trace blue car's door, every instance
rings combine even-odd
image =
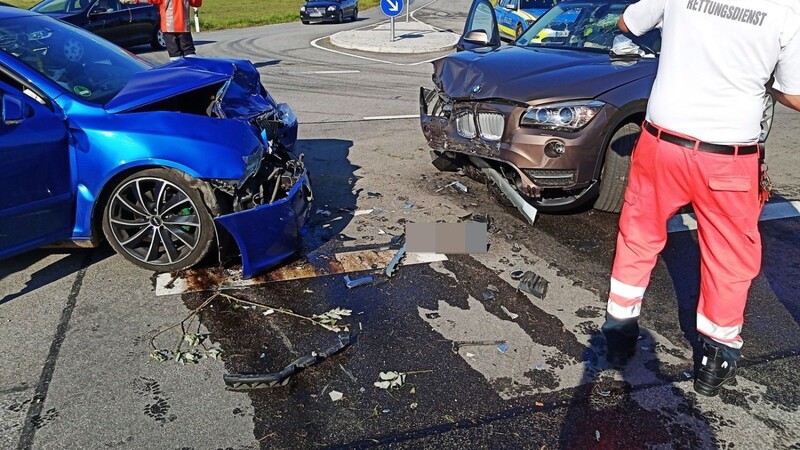
[[[74,220],[74,199],[66,123],[58,111],[40,96],[16,83],[4,74],[0,67],[0,194],[0,259],[43,245],[70,238]]]
[[[468,15],[463,34],[456,46],[458,51],[471,50],[483,47],[496,47],[501,45],[500,40],[497,20],[493,6],[488,0],[475,0],[472,5]]]

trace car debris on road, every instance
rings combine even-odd
[[[541,299],[545,297],[548,285],[548,281],[540,276],[531,271],[527,271],[520,280],[519,286],[519,290],[533,295]]]
[[[301,357],[293,361],[278,372],[264,373],[260,374],[256,373],[246,374],[225,374],[223,378],[228,390],[238,391],[258,389],[283,386],[287,384],[292,376],[307,368],[318,364],[333,355],[340,352],[357,341],[354,334],[339,336],[334,344],[320,351],[313,352],[309,355]]]

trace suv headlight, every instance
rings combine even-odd
[[[580,129],[590,122],[604,105],[604,103],[596,100],[584,100],[580,101],[576,101],[530,107],[521,118],[520,125],[549,129],[563,129],[569,131],[576,131]]]
[[[305,6],[301,6],[300,9],[301,12],[303,12],[307,9],[306,8]]]
[[[332,5],[327,8],[327,11],[332,12],[336,10],[336,6]]]

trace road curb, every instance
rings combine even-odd
[[[413,22],[409,23],[396,23],[396,38],[394,42],[390,41],[389,24],[381,24],[372,29],[362,29],[343,31],[330,35],[330,43],[334,46],[346,49],[376,53],[409,54],[435,53],[449,50],[455,47],[459,37],[455,34],[447,31],[438,30],[431,26],[420,22]]]

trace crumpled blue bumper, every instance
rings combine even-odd
[[[266,204],[247,210],[219,216],[213,220],[228,231],[235,240],[241,253],[243,278],[249,278],[273,267],[298,251],[302,244],[302,237],[307,233],[311,207],[312,193],[307,173],[305,170],[292,187],[287,196],[270,204]]]

